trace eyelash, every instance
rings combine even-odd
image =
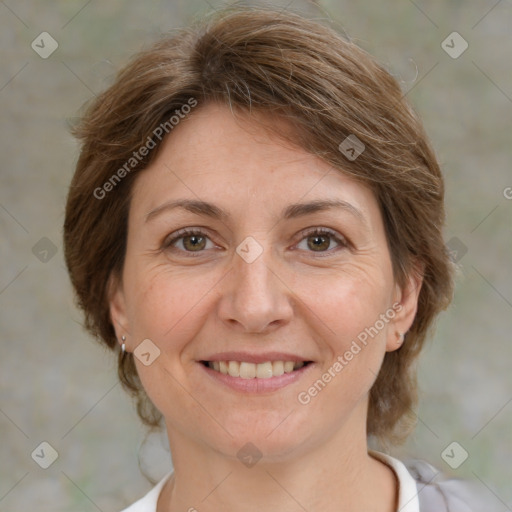
[[[162,250],[177,250],[186,254],[191,257],[197,257],[205,250],[197,251],[189,251],[178,249],[172,246],[178,241],[189,236],[199,236],[204,237],[210,240],[207,234],[203,231],[191,228],[184,228],[184,229],[177,231],[171,239],[167,238],[162,245]],[[334,250],[335,251],[349,247],[349,242],[344,237],[340,236],[334,231],[328,228],[316,228],[308,230],[309,229],[303,230],[300,234],[301,238],[297,244],[301,242],[305,239],[311,236],[323,236],[328,235],[340,245]],[[324,257],[332,254],[333,250],[329,249],[326,251],[309,251],[319,257]]]

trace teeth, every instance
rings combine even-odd
[[[233,377],[238,377],[240,376],[241,368],[241,364],[235,361],[229,361],[228,364],[228,374]]]
[[[286,361],[288,362],[284,362],[284,371],[285,373],[289,373],[293,371],[294,367],[294,363],[290,361]]]
[[[272,371],[274,376],[279,376],[283,374],[284,374],[284,363],[281,361],[276,361],[272,363]]]
[[[266,378],[271,378],[273,375],[273,366],[271,362],[267,362],[255,365],[256,367],[256,377],[265,379]]]
[[[240,363],[236,363],[237,365],[239,364],[239,376],[242,378],[247,379],[251,379],[256,377],[256,373],[257,371],[256,366],[260,366],[255,364],[246,362],[242,362]]]
[[[295,370],[302,368],[305,362],[281,361],[267,362],[256,364],[247,362],[229,361],[208,362],[208,367],[223,374],[227,374],[233,377],[238,377],[246,379],[258,378],[265,379],[280,376],[286,373],[290,373]]]

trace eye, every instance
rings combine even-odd
[[[164,241],[162,249],[183,251],[181,252],[198,253],[206,249],[210,249],[214,247],[213,243],[203,231],[196,229],[190,229],[186,228],[174,233]]]
[[[332,230],[325,228],[314,228],[316,229],[300,233],[303,237],[297,247],[302,250],[319,253],[332,252],[332,243],[337,244],[337,248],[343,248],[348,247],[348,242],[342,237]],[[305,242],[306,247],[300,245]]]
[[[204,231],[197,229],[189,228],[185,228],[170,235],[163,243],[162,249],[188,253],[200,253],[208,249],[212,249],[216,247]],[[301,232],[302,239],[296,247],[302,250],[319,253],[330,253],[340,248],[345,248],[349,245],[346,239],[338,234],[334,231],[327,228],[314,228],[316,229]],[[334,248],[331,246],[335,244]]]

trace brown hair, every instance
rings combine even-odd
[[[80,307],[84,310],[86,328],[114,351],[118,345],[109,312],[108,278],[121,276],[126,246],[128,212],[132,185],[137,172],[146,168],[157,152],[161,141],[154,142],[156,129],[168,122],[172,115],[193,99],[200,105],[216,100],[237,109],[278,115],[294,122],[293,142],[371,187],[381,208],[395,277],[402,286],[418,262],[422,268],[423,282],[419,297],[417,315],[400,349],[386,354],[379,374],[371,390],[367,423],[368,433],[382,440],[399,441],[408,431],[416,399],[416,376],[414,363],[436,315],[450,303],[453,288],[451,264],[442,238],[444,186],[439,166],[418,118],[407,104],[395,79],[365,52],[332,29],[296,14],[268,9],[239,7],[223,11],[200,25],[162,39],[137,55],[118,75],[115,83],[92,102],[74,133],[83,144],[68,196],[64,229],[65,258]],[[124,387],[136,398],[140,417],[148,425],[157,425],[160,416],[146,395],[138,377],[132,354],[119,355],[119,376]],[[348,159],[338,147],[349,135],[356,136],[366,147],[357,159]],[[151,139],[155,148],[137,157],[136,163],[129,159]]]

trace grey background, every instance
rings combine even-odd
[[[66,192],[77,157],[77,147],[67,129],[83,103],[109,84],[113,74],[131,54],[160,35],[222,5],[212,0],[146,1],[0,1],[1,68],[0,73],[0,184],[0,511],[43,510],[117,511],[133,501],[152,486],[140,473],[139,457],[146,472],[157,480],[169,469],[164,436],[147,436],[116,379],[115,361],[81,329],[81,314],[75,309],[62,255],[61,229]],[[512,99],[511,37],[512,9],[511,1],[341,1],[297,2],[284,4],[321,17],[328,17],[396,75],[421,116],[433,141],[446,176],[448,222],[445,239],[458,251],[460,268],[454,305],[440,318],[436,334],[426,348],[419,368],[422,396],[417,430],[405,446],[393,452],[402,457],[423,457],[451,476],[472,477],[495,504],[494,510],[512,510],[512,489],[510,481],[512,397],[511,374],[512,279],[510,268],[512,249],[512,200],[510,158]],[[57,450],[59,457],[46,471],[37,465],[30,454],[44,440]],[[455,440],[470,454],[467,460],[453,471],[440,456],[444,449]],[[451,58],[440,45],[453,30],[459,32],[470,46],[458,59]],[[42,31],[49,32],[60,46],[48,59],[42,59],[30,46]]]

